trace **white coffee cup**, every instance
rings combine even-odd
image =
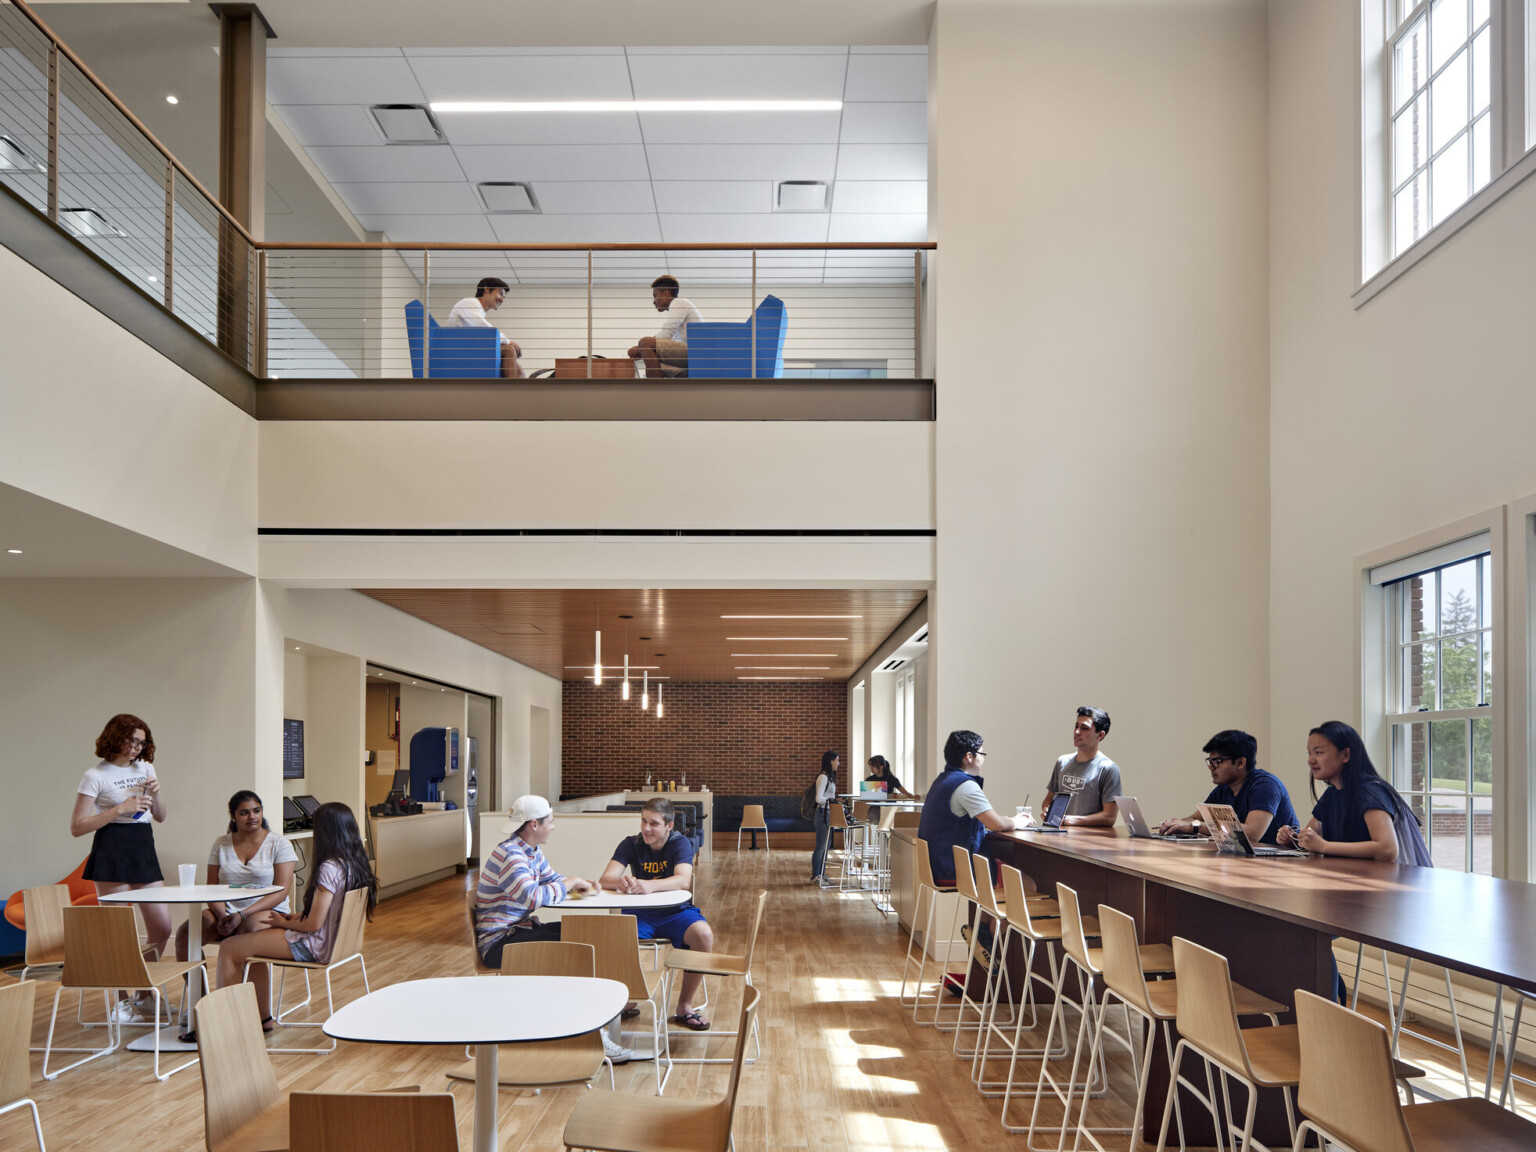
[[[197,869],[195,864],[180,864],[178,868],[180,886],[185,887],[190,887],[196,885],[196,873]]]
[[[1016,807],[1016,819],[1019,824],[1027,824],[1032,823],[1032,808],[1028,805],[1021,805]]]

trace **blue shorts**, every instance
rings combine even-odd
[[[652,913],[642,912],[628,913],[637,919],[640,939],[665,938],[676,948],[685,948],[684,935],[692,924],[706,922],[703,913],[691,904],[675,910],[665,909]]]
[[[291,942],[289,946],[294,959],[301,962],[308,963],[315,963],[316,959],[310,950],[307,944],[300,942]]]

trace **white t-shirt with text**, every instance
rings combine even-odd
[[[125,766],[119,766],[104,760],[86,771],[76,792],[93,798],[96,813],[105,812],[133,796],[146,795],[145,786],[148,780],[157,778],[153,766],[145,761],[135,761]],[[138,819],[127,815],[117,815],[110,823],[129,825],[151,820],[150,813],[146,809]]]

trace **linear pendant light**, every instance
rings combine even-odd
[[[663,694],[664,684],[658,683],[658,695],[656,715],[657,719],[661,719],[664,714],[664,705]]]
[[[601,686],[602,682],[601,637],[601,631],[597,630],[595,636],[594,686]]]
[[[642,711],[648,710],[649,703],[648,682],[648,671],[643,672],[643,682],[641,702],[641,707]]]
[[[624,657],[624,671],[621,692],[621,699],[626,701],[630,699],[629,663],[627,650]]]
[[[562,101],[437,101],[428,105],[433,113],[571,113],[588,112],[627,113],[650,112],[775,112],[840,111],[843,105],[841,100],[672,100],[584,100]]]

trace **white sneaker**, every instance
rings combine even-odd
[[[121,1025],[125,1024],[142,1025],[151,1023],[145,1015],[141,1015],[133,1001],[124,999],[118,1002],[113,1008],[109,1017],[110,1022]]]
[[[611,1039],[606,1031],[600,1032],[606,1057],[615,1065],[627,1063],[635,1059],[635,1054],[631,1049],[621,1046]]]

